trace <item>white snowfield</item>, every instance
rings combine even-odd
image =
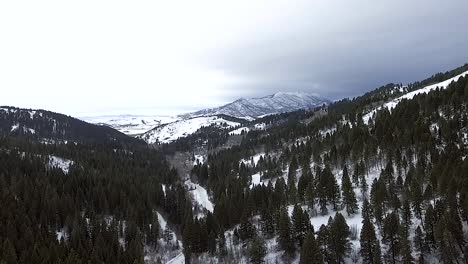
[[[214,211],[214,206],[212,202],[209,199],[208,193],[206,189],[198,184],[193,183],[189,180],[188,179],[185,183],[185,184],[188,188],[189,191],[193,196],[194,201],[199,205],[209,211],[212,212]]]
[[[68,174],[69,172],[70,166],[74,164],[74,162],[70,160],[55,156],[51,155],[49,155],[49,160],[48,167],[51,168],[58,168],[62,170],[65,174]]]
[[[459,78],[464,76],[468,74],[468,70],[454,77],[438,83],[433,84],[411,92],[392,100],[373,110],[363,116],[363,122],[368,125],[369,120],[373,117],[376,112],[384,108],[391,110],[397,106],[403,99],[413,99],[417,95],[422,94],[426,94],[438,88],[442,89],[446,89],[452,82],[456,82]]]
[[[239,128],[234,130],[230,132],[229,131],[229,135],[241,135],[243,131],[245,133],[246,133],[250,131],[250,128],[246,127],[241,127]]]
[[[220,127],[232,128],[240,125],[240,123],[226,120],[222,118],[215,116],[211,116],[207,117],[199,117],[188,119],[176,121],[171,123],[160,126],[141,135],[136,137],[143,139],[148,143],[153,144],[158,142],[163,143],[169,143],[178,139],[184,137],[188,136],[194,133],[199,129],[203,127],[207,127],[213,125]]]
[[[183,253],[181,253],[174,258],[168,261],[167,264],[184,264],[185,262],[185,257]]]
[[[80,119],[89,123],[101,125],[105,125],[113,128],[125,134],[130,135],[136,135],[144,133],[158,126],[179,120],[176,116],[154,115],[107,115],[105,116],[95,116],[81,117]]]

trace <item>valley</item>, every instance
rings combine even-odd
[[[48,111],[5,107],[0,108],[0,180],[3,184],[1,201],[30,222],[43,222],[6,244],[14,244],[24,259],[34,262],[38,257],[21,250],[19,242],[26,243],[25,236],[33,236],[35,241],[45,241],[65,259],[87,259],[85,252],[93,252],[91,258],[117,263],[128,263],[135,259],[139,263],[249,263],[309,263],[442,263],[444,259],[461,263],[465,257],[467,233],[466,229],[468,132],[467,119],[468,71],[466,66],[405,86],[387,85],[358,97],[308,108],[243,118],[205,111],[189,116],[165,118],[136,116],[102,117],[85,119],[95,124]],[[22,223],[14,215],[3,212],[1,234],[7,233],[6,222]],[[37,209],[27,206],[37,200]],[[2,248],[11,253],[11,245]],[[91,249],[100,247],[101,253]]]

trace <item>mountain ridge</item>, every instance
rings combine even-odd
[[[319,96],[315,94],[299,92],[277,92],[277,93],[261,97],[247,98],[240,98],[232,102],[219,107],[204,109],[190,113],[179,115],[182,118],[187,118],[201,116],[223,114],[239,118],[254,119],[266,115],[293,111],[303,109],[308,109],[331,103],[330,100]]]

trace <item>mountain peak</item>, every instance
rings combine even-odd
[[[273,94],[261,97],[251,98],[241,98],[223,106],[215,108],[202,110],[192,113],[190,113],[180,116],[185,118],[210,115],[217,115],[222,114],[240,118],[255,118],[266,115],[294,111],[301,109],[308,109],[330,103],[330,100],[321,97],[315,94],[300,92],[278,92]]]

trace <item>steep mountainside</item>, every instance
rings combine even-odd
[[[263,97],[257,98],[240,99],[226,105],[217,108],[207,109],[184,115],[181,117],[191,117],[222,114],[240,118],[253,119],[266,115],[293,111],[301,109],[308,109],[328,104],[331,102],[327,99],[314,95],[303,93],[290,93],[280,92],[275,94]]]

